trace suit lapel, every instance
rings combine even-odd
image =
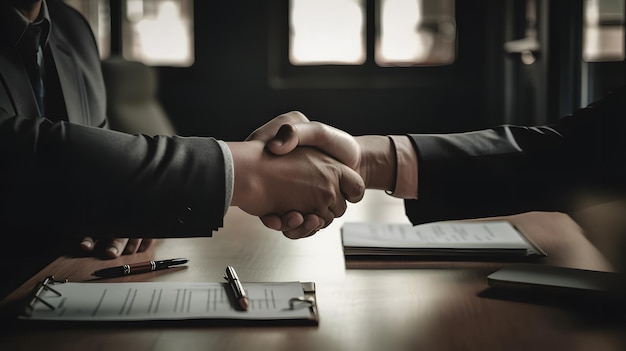
[[[0,77],[8,95],[6,97],[0,97],[0,107],[2,115],[14,115],[16,114],[31,117],[39,116],[39,112],[35,98],[30,83],[28,76],[16,52],[12,52],[11,48],[7,48],[0,53]],[[13,100],[15,107],[15,112],[9,101]],[[4,103],[8,103],[7,107]],[[11,99],[8,97],[14,97]]]
[[[80,75],[80,70],[75,67],[79,64],[74,60],[70,49],[65,46],[63,38],[58,38],[55,34],[51,35],[49,43],[58,74],[62,90],[69,121],[75,123],[88,125],[90,120],[89,111],[86,103],[83,79]]]

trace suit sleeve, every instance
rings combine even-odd
[[[562,118],[554,125],[535,127],[505,125],[486,130],[454,134],[411,135],[418,155],[419,169],[419,199],[405,201],[407,214],[414,224],[440,220],[471,218],[511,214],[537,210],[570,212],[599,200],[605,201],[623,196],[626,177],[626,138],[622,137],[626,129],[626,89],[622,86],[601,100]]]
[[[43,118],[32,119],[16,116],[0,118],[0,163],[2,167],[0,174],[0,214],[3,227],[16,233],[24,232],[33,235],[91,235],[148,237],[210,236],[212,232],[222,225],[225,199],[225,183],[224,156],[217,141],[211,138],[153,137],[126,134],[104,129],[63,122],[52,122]]]

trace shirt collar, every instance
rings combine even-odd
[[[39,26],[41,29],[40,44],[43,48],[47,43],[51,27],[51,22],[46,2],[47,1],[43,0],[40,12],[37,18],[34,22],[31,22],[26,18],[22,14],[17,8],[11,6],[7,9],[0,11],[0,22],[3,30],[6,34],[7,43],[12,46],[16,47],[27,30],[30,25]]]

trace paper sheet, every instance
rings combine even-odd
[[[248,311],[237,310],[225,283],[174,283],[152,282],[124,283],[75,283],[69,282],[50,285],[62,295],[56,295],[53,291],[45,290],[39,296],[55,307],[54,311],[39,301],[34,302],[31,316],[22,316],[23,319],[88,321],[125,320],[168,320],[214,318],[259,320],[268,319],[307,319],[311,315],[308,306],[298,306],[291,310],[289,302],[291,298],[303,296],[303,290],[300,282],[260,283],[245,283],[244,287],[250,299],[250,305]]]
[[[345,223],[342,229],[343,243],[345,247],[398,248],[420,248],[473,249],[528,249],[532,247],[509,222],[505,221],[473,222],[465,221],[448,221],[444,222],[437,222],[413,226],[409,224],[371,223]]]

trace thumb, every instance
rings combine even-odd
[[[353,203],[359,202],[363,198],[365,189],[366,187],[363,179],[357,172],[350,168],[346,166],[340,167],[339,182],[340,189],[346,200]]]
[[[276,134],[276,136],[267,143],[267,148],[273,153],[277,155],[283,155],[287,154],[295,149],[300,143],[299,133],[296,126],[291,124],[285,124],[281,126]],[[306,129],[305,127],[304,133],[306,133]]]
[[[271,153],[278,155],[283,155],[289,153],[298,146],[310,146],[315,147],[350,167],[354,169],[359,166],[360,158],[360,147],[354,138],[349,134],[339,129],[318,122],[286,124],[281,127],[274,138],[266,144]]]

